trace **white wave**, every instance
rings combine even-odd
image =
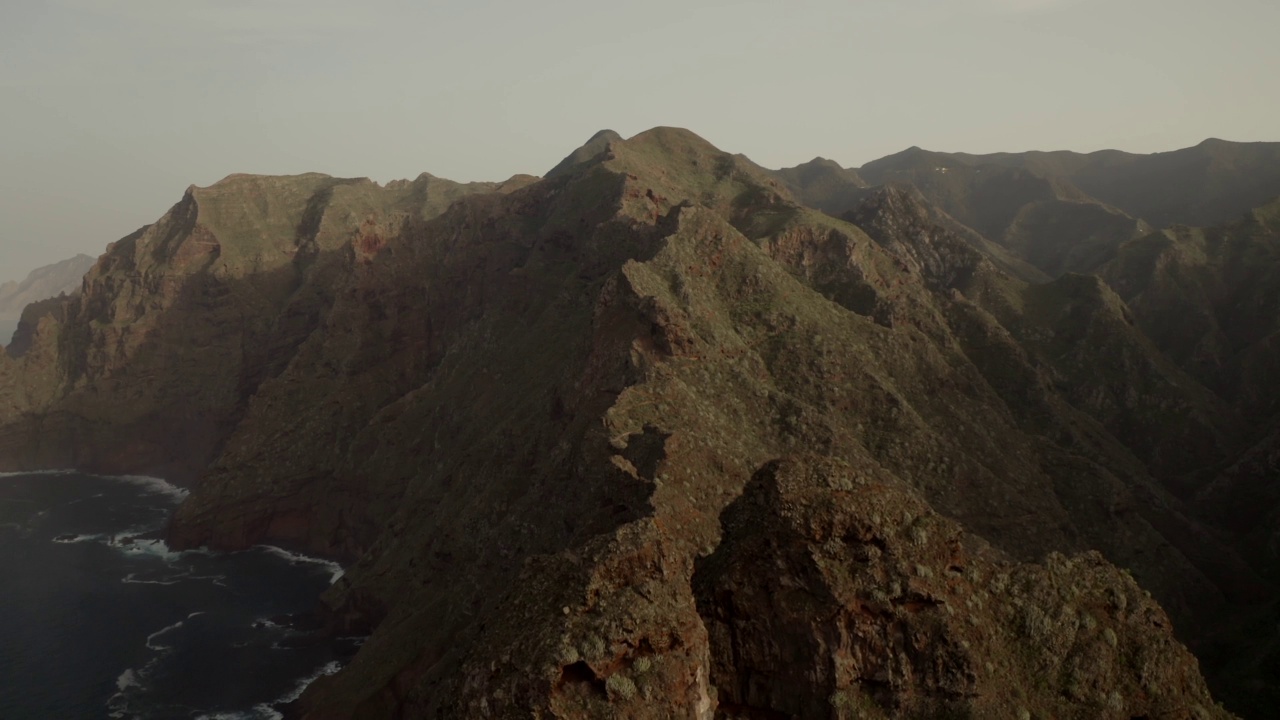
[[[79,498],[68,502],[67,505],[74,505],[91,500],[104,497],[106,493],[98,493],[93,495]]]
[[[53,538],[53,543],[64,544],[72,544],[88,542],[93,542],[107,540],[107,536],[102,534],[79,534],[81,535],[70,536],[66,535]]]
[[[254,706],[249,712],[222,712],[198,715],[194,720],[283,720],[283,714],[276,710],[274,706],[286,704],[296,701],[311,684],[320,678],[338,672],[341,668],[341,663],[334,661],[319,668],[312,674],[297,681],[295,688],[270,703],[262,703]]]
[[[147,637],[146,646],[150,649],[156,651],[171,650],[172,646],[166,645],[154,644],[156,639],[168,633],[183,627],[185,621],[179,621],[153,633]]]
[[[131,687],[141,687],[141,682],[136,673],[133,669],[127,669],[119,675],[117,679],[117,686],[120,692],[124,692]]]
[[[344,574],[344,570],[340,564],[332,561],[291,552],[275,546],[266,545],[255,546],[292,564],[311,564],[324,567],[331,573],[330,584],[336,583]]]
[[[332,661],[316,670],[312,675],[303,678],[298,681],[294,690],[280,697],[272,704],[286,704],[296,701],[305,691],[311,684],[320,678],[338,673],[342,666],[338,661]]]
[[[137,573],[132,573],[122,578],[121,582],[125,584],[133,584],[152,585],[169,586],[177,584],[184,579],[188,579],[189,576],[185,574],[175,576],[162,580],[141,580],[136,578]]]
[[[206,549],[200,548],[177,551],[171,550],[164,539],[144,536],[153,534],[163,529],[162,523],[145,526],[130,528],[120,532],[91,534],[67,535],[56,537],[51,541],[61,544],[72,544],[90,542],[98,542],[132,557],[157,557],[169,563],[188,555],[200,555],[209,556],[214,554]],[[190,579],[211,579],[218,585],[226,576],[213,576],[193,577]],[[125,583],[142,582],[125,578]],[[173,584],[171,583],[153,583],[157,584]]]
[[[163,495],[178,503],[189,495],[189,490],[176,486],[161,478],[137,475],[107,476],[100,476],[96,475],[93,477],[101,477],[107,479],[116,480],[140,487],[150,492]]]
[[[267,704],[259,704],[249,711],[237,712],[220,712],[209,714],[203,714],[196,716],[193,720],[283,720],[283,715]]]
[[[164,526],[160,523],[150,523],[146,525],[141,525],[108,534],[102,534],[109,539],[108,544],[114,547],[126,544],[145,535],[159,531]]]
[[[42,476],[59,476],[74,475],[78,473],[74,470],[69,470],[64,469],[60,470],[21,471],[15,472],[0,472],[0,479],[5,479],[9,478],[35,475]]]
[[[174,485],[163,479],[148,476],[136,475],[105,475],[83,472],[72,469],[60,469],[20,472],[0,472],[0,479],[27,476],[70,476],[77,475],[108,480],[118,481],[141,487],[150,492],[166,496],[176,501],[180,501],[190,495],[188,490]]]
[[[141,557],[155,557],[167,561],[173,561],[182,557],[184,553],[171,550],[163,539],[139,537],[140,535],[158,530],[160,528],[153,528],[140,533],[129,531],[116,535],[108,541],[107,545],[120,551],[128,556]]]

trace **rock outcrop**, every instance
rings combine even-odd
[[[712,658],[711,681],[719,690],[723,718],[1048,717],[1058,718],[1229,717],[1213,703],[1189,653],[1169,637],[1170,620],[1148,594],[1095,553],[1073,557],[1050,553],[1040,565],[1014,565],[940,516],[891,478],[828,459],[800,457],[766,465],[724,514],[725,536],[716,552],[701,562],[694,579],[700,611],[706,619]],[[792,692],[799,685],[812,689],[803,696]]]

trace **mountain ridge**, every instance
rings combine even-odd
[[[23,355],[0,354],[0,468],[24,469],[64,464],[121,472],[163,472],[196,483],[168,530],[173,547],[241,548],[270,540],[345,560],[349,571],[323,598],[325,620],[336,633],[374,632],[347,669],[310,687],[291,711],[302,717],[488,716],[657,717],[683,710],[705,718],[981,713],[1009,707],[1070,717],[1221,716],[1181,640],[1203,645],[1196,622],[1272,596],[1276,588],[1186,500],[1209,485],[1179,470],[1217,467],[1238,457],[1239,413],[1145,333],[1147,320],[1101,279],[1070,273],[1037,285],[1009,271],[1019,266],[917,189],[859,187],[843,219],[804,204],[805,172],[782,177],[679,128],[656,128],[627,139],[599,133],[545,177],[463,186],[426,175],[394,186],[322,177],[229,177],[229,184],[189,190],[162,220],[113,245],[86,279],[84,296],[62,300],[42,316]],[[834,635],[808,635],[801,592],[783,608],[765,601],[783,591],[757,581],[760,556],[815,598]],[[793,675],[756,639],[766,630],[803,651]],[[814,177],[848,188],[862,178],[820,161]],[[962,619],[967,611],[995,633],[978,639]],[[917,646],[883,640],[888,632],[923,638]],[[941,666],[894,660],[937,654]],[[1024,187],[1053,187],[1019,174]],[[1007,603],[999,587],[1020,587]]]

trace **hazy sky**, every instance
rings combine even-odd
[[[1235,140],[1279,140],[1280,3],[1270,0],[802,0],[765,2],[449,0],[0,0],[0,281],[83,250],[97,255],[107,243],[159,217],[190,184],[207,185],[234,171],[277,174],[313,171],[386,180],[428,172],[458,180],[501,179],[522,171],[539,175],[600,128],[610,127],[627,136],[659,124],[688,127],[719,146],[773,167],[793,165],[822,154],[851,167],[912,145],[948,151],[1117,148],[1144,153],[1190,146],[1209,136]]]

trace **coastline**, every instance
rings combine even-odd
[[[80,532],[64,532],[48,539],[58,545],[86,544],[101,545],[120,553],[128,563],[141,562],[168,567],[169,571],[144,570],[126,575],[119,581],[127,585],[171,586],[186,581],[211,580],[181,569],[193,562],[206,562],[243,555],[269,556],[273,561],[324,572],[329,587],[346,572],[340,563],[265,543],[237,551],[219,552],[198,548],[172,551],[162,535],[175,507],[189,495],[189,490],[157,477],[141,475],[110,475],[65,469],[0,473],[0,483],[21,478],[72,478],[132,487],[140,491],[135,497],[153,497],[162,501],[160,505],[142,501],[155,512],[165,514],[163,522],[137,523],[118,531],[99,527]],[[190,631],[183,627],[205,611],[196,611],[147,635],[143,644],[156,655],[147,666],[134,665],[120,672],[115,684],[118,692],[106,700],[109,712],[123,713],[120,717],[130,716],[128,693],[141,693],[156,664],[175,649],[170,634]],[[338,651],[334,657],[294,677],[293,686],[272,700],[234,711],[221,711],[201,716],[213,720],[250,720],[286,718],[287,709],[316,679],[339,671],[350,659],[358,645],[353,645],[349,652]],[[287,634],[280,649],[317,646],[342,647],[348,644],[318,621],[318,593],[306,608],[262,626],[264,630]],[[62,500],[58,507],[68,507],[102,498],[105,494],[77,488],[78,495]],[[244,562],[260,564],[265,561],[248,558]],[[214,578],[212,586],[228,587]]]

